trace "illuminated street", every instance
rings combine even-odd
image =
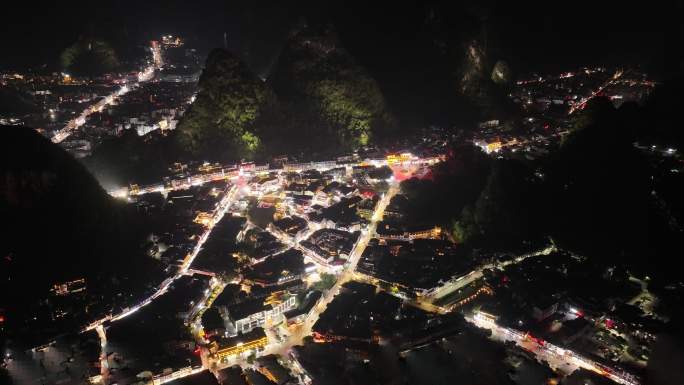
[[[223,199],[219,203],[209,224],[190,254],[187,255],[178,273],[172,277],[167,278],[152,295],[139,303],[130,307],[119,314],[114,315],[95,321],[85,328],[85,331],[94,329],[102,325],[107,322],[113,322],[123,318],[135,312],[141,308],[149,304],[155,299],[165,293],[174,280],[183,275],[189,268],[193,261],[198,255],[216,223],[218,223],[228,210],[239,189],[234,184]]]
[[[154,58],[153,63],[138,73],[136,82],[123,85],[120,89],[105,97],[95,104],[88,107],[77,117],[69,121],[65,127],[55,133],[51,140],[55,143],[60,143],[70,136],[73,132],[83,125],[88,117],[95,112],[102,112],[108,106],[116,102],[118,98],[135,89],[143,83],[153,79],[155,70],[158,69],[161,62],[157,59],[160,55],[158,45],[151,48]]]
[[[597,373],[623,385],[635,385],[639,384],[638,380],[633,376],[628,373],[620,371],[616,371],[607,366],[599,364],[573,352],[540,340],[536,340],[527,334],[511,329],[499,326],[490,316],[477,312],[474,316],[465,318],[479,327],[492,331],[492,339],[498,340],[502,342],[511,341],[515,342],[518,346],[535,354],[539,360],[546,361],[550,367],[561,372],[569,374],[579,368],[583,368]]]

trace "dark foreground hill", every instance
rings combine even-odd
[[[17,333],[30,326],[35,336],[49,330],[48,335],[66,330],[104,314],[118,302],[122,305],[134,295],[144,290],[146,282],[153,283],[160,270],[153,260],[143,255],[142,246],[145,236],[143,222],[122,203],[116,202],[106,193],[84,167],[63,150],[30,128],[2,126],[0,131],[0,211],[4,229],[0,237],[0,277],[3,295],[0,305],[8,332]],[[86,290],[72,295],[56,296],[50,291],[54,284],[85,278]]]

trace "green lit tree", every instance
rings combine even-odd
[[[208,57],[206,66],[199,83],[200,90],[197,99],[180,123],[178,129],[178,141],[185,150],[194,155],[200,154],[218,157],[246,158],[251,160],[260,149],[262,141],[259,133],[258,122],[262,115],[275,104],[275,97],[266,84],[249,71],[245,64],[232,54],[224,50],[214,50]]]
[[[358,65],[351,56],[340,44],[334,32],[329,29],[321,30],[307,28],[292,36],[280,58],[272,79],[275,90],[283,101],[290,106],[298,125],[292,128],[296,137],[306,137],[309,143],[314,138],[322,138],[320,142],[332,146],[340,145],[348,149],[353,149],[368,145],[375,135],[385,132],[394,126],[394,119],[387,111],[384,98],[377,83],[362,66]]]
[[[94,76],[113,71],[118,68],[120,64],[117,56],[111,45],[107,42],[100,39],[82,38],[70,46],[64,49],[60,55],[60,63],[62,70],[78,75],[90,76]]]
[[[325,273],[321,273],[319,281],[312,284],[312,289],[323,291],[327,291],[333,287],[337,279],[335,275]]]

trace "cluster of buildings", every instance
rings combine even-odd
[[[174,129],[180,117],[194,97],[201,70],[201,59],[196,50],[186,47],[180,38],[164,36],[161,41],[151,41],[151,58],[142,57],[137,61],[125,65],[133,70],[106,74],[95,78],[80,77],[62,72],[49,73],[33,72],[21,73],[9,72],[0,74],[0,83],[3,89],[0,95],[8,110],[0,109],[0,123],[32,127],[59,143],[76,157],[86,157],[107,137],[122,135],[127,130],[134,130],[140,137],[156,130],[165,131]]]
[[[347,231],[335,229],[321,229],[316,231],[308,238],[300,244],[303,249],[307,250],[308,255],[321,262],[328,264],[343,264],[349,257],[353,251],[359,236],[360,232],[358,231],[351,233]]]
[[[638,373],[646,366],[650,352],[649,348],[663,322],[652,309],[654,298],[643,290],[639,282],[617,268],[601,269],[589,260],[560,253],[528,259],[500,270],[494,270],[485,275],[485,281],[493,289],[494,295],[480,299],[481,311],[496,315],[498,323],[533,335],[536,339],[564,347],[600,363],[617,368],[625,368]]]
[[[189,84],[178,84],[159,80],[146,83],[137,89],[122,96],[114,107],[92,116],[87,124],[103,128],[111,135],[121,135],[127,130],[134,130],[140,137],[158,129],[162,134],[166,131],[174,130],[179,120],[196,91],[195,83]]]
[[[202,317],[202,337],[208,342],[208,349],[211,359],[221,363],[239,356],[246,356],[262,349],[269,343],[269,338],[264,331],[282,324],[298,322],[300,304],[298,300],[300,293],[306,293],[306,286],[298,276],[303,275],[303,266],[300,265],[301,270],[298,274],[293,266],[285,266],[281,263],[279,267],[262,267],[258,264],[245,274],[240,284],[231,284],[225,287]],[[271,260],[262,263],[275,264],[279,256],[273,256]],[[294,269],[290,273],[289,268]]]
[[[201,384],[242,385],[258,384],[267,385],[293,385],[308,382],[290,369],[283,359],[273,355],[265,355],[255,359],[254,364],[252,368],[244,369],[237,365],[231,366],[218,371],[215,379],[207,379],[208,382]]]
[[[474,261],[454,244],[446,240],[429,240],[399,241],[376,239],[372,239],[362,255],[357,268],[357,272],[366,276],[374,283],[382,283],[391,287],[409,297],[414,297],[427,294],[435,288],[441,286],[453,276],[461,276],[471,271],[474,265]]]
[[[1,124],[23,125],[34,128],[48,136],[66,126],[69,121],[78,116],[86,109],[120,89],[122,85],[135,78],[135,73],[120,73],[94,79],[73,77],[67,74],[57,72],[48,74],[29,72],[25,73],[0,73],[0,82],[2,89],[2,102],[5,107],[0,112],[0,120]]]
[[[568,109],[575,106],[594,93],[598,89],[600,89],[600,96],[605,96],[615,103],[617,107],[627,101],[640,102],[655,86],[655,82],[649,79],[646,74],[636,69],[611,69],[603,67],[584,68],[574,71],[551,75],[535,75],[529,79],[517,81],[516,86],[511,96],[515,102],[543,109],[549,109],[553,106],[560,106]]]
[[[172,269],[182,266],[198,240],[206,231],[219,202],[229,190],[229,185],[225,182],[213,182],[199,186],[195,186],[185,190],[172,191],[167,194],[155,193],[140,195],[134,195],[129,198],[139,211],[152,218],[160,219],[155,221],[154,235],[149,238],[147,249],[149,255],[160,260]]]
[[[472,137],[472,142],[486,153],[501,156],[521,156],[532,159],[546,155],[560,143],[560,138],[572,129],[573,114],[584,108],[588,101],[595,97],[606,97],[617,107],[626,102],[642,102],[656,85],[643,73],[635,69],[626,70],[598,68],[585,68],[575,71],[543,76],[537,75],[517,82],[509,95],[512,100],[521,107],[525,115],[523,120],[515,123],[496,120],[482,122]]]
[[[64,296],[81,292],[86,290],[86,279],[82,278],[77,279],[53,285],[52,293],[59,296]]]
[[[233,271],[238,272],[216,297],[208,294],[197,329],[199,338],[208,345],[208,358],[224,365],[237,357],[246,357],[265,348],[269,344],[278,342],[277,330],[302,324],[313,312],[324,294],[315,286],[319,273],[339,271],[354,252],[361,234],[366,231],[384,191],[380,185],[392,177],[393,171],[387,167],[368,165],[357,167],[334,161],[323,164],[311,163],[295,166],[291,163],[284,163],[280,169],[252,164],[243,164],[228,168],[205,163],[197,168],[201,175],[220,175],[223,179],[235,177],[245,181],[230,209],[234,216],[224,218],[215,228],[222,235],[212,236],[191,266],[191,270],[221,275],[221,264],[232,266]],[[235,229],[225,230],[222,221],[236,221],[236,218],[244,218]],[[187,174],[196,166],[177,165],[178,173]],[[185,195],[182,189],[173,191],[169,195]],[[206,265],[207,256],[212,256],[213,266]],[[201,223],[204,218],[198,214],[196,222]],[[226,242],[217,240],[226,236]]]

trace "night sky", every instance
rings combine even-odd
[[[4,18],[0,37],[4,52],[0,57],[0,68],[22,68],[44,64],[55,65],[59,52],[85,33],[106,38],[118,45],[141,43],[165,33],[181,34],[189,38],[193,45],[206,50],[223,45],[223,33],[227,32],[229,48],[247,59],[257,72],[268,71],[291,27],[299,21],[334,25],[347,48],[372,71],[381,68],[391,71],[403,65],[398,57],[412,55],[412,42],[421,31],[432,9],[448,28],[447,34],[457,34],[472,30],[474,25],[486,23],[489,41],[499,46],[500,55],[508,60],[519,73],[564,70],[587,64],[639,64],[657,75],[663,72],[665,65],[679,47],[676,15],[682,8],[682,0],[642,2],[634,5],[621,1],[585,1],[563,2],[561,7],[555,2],[522,3],[518,2],[444,1],[413,2],[321,1],[275,2],[257,1],[135,1],[123,0],[96,3],[76,1],[47,3],[38,5],[28,2],[20,2],[10,17]]]

